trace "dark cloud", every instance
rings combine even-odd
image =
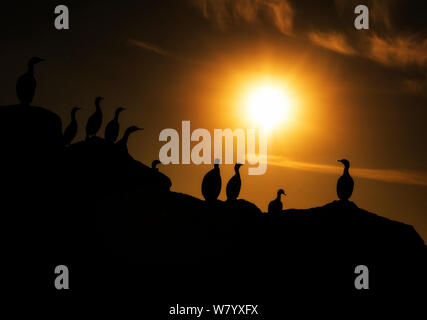
[[[416,65],[420,67],[427,67],[427,38],[423,38],[419,39],[414,36],[387,38],[382,38],[376,35],[374,35],[369,38],[370,43],[369,46],[368,57],[385,65],[394,66],[405,66]]]
[[[129,39],[129,44],[136,46],[145,50],[147,50],[163,56],[169,57],[173,57],[175,56],[171,53],[163,49],[162,49],[155,45],[147,42],[131,39]]]
[[[318,32],[312,32],[308,35],[310,40],[317,45],[336,52],[347,55],[355,55],[356,51],[351,46],[348,42],[344,34],[336,32],[324,32],[326,33]]]
[[[427,5],[421,6],[414,2],[399,0],[385,0],[367,1],[366,4],[370,11],[370,30],[364,31],[355,31],[353,24],[355,18],[354,9],[361,2],[357,0],[346,0],[324,1],[317,3],[304,1],[272,0],[244,0],[240,1],[226,0],[196,0],[192,2],[200,9],[204,17],[210,20],[218,27],[223,30],[242,21],[249,23],[260,22],[261,11],[267,11],[269,15],[264,15],[280,32],[286,35],[291,35],[304,41],[308,40],[316,45],[344,55],[361,56],[391,67],[406,67],[412,65],[425,67],[427,63],[427,37],[419,30],[408,30],[408,26],[402,29],[401,25],[406,21],[417,20],[417,12]],[[408,15],[403,18],[397,12]],[[295,31],[294,24],[301,26]],[[301,22],[295,22],[296,18]]]
[[[238,1],[230,0],[193,0],[194,5],[200,9],[204,17],[210,20],[218,27],[223,30],[226,30],[229,26],[237,24],[241,22],[252,23],[259,21],[262,16],[266,16],[275,27],[282,33],[286,35],[292,35],[293,19],[293,8],[287,0],[242,0]]]

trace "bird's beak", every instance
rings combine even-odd
[[[342,162],[342,160],[337,160],[337,162]]]
[[[144,130],[144,128],[136,128],[139,130]]]

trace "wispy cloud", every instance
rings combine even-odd
[[[381,26],[385,29],[387,30],[391,30],[393,28],[391,16],[391,11],[392,7],[394,7],[396,3],[396,0],[381,0],[379,1],[373,1],[372,4],[372,9],[370,10],[370,14],[372,17],[372,21],[373,23],[376,27]]]
[[[386,66],[404,68],[412,66],[427,67],[427,38],[419,30],[413,31],[406,30],[404,32],[399,29],[398,20],[392,18],[398,16],[398,11],[404,4],[404,0],[377,0],[369,2],[369,10],[371,30],[367,33],[348,33],[344,35],[329,37],[327,33],[322,35],[316,34],[311,34],[310,39],[318,45],[343,54],[349,54],[353,53],[375,61]],[[355,17],[348,14],[353,12],[355,5],[360,3],[356,0],[335,0],[336,7],[342,19],[348,20]],[[353,48],[349,48],[345,39],[346,36],[352,39],[353,43]]]
[[[426,94],[427,90],[427,75],[423,75],[423,78],[411,79],[407,79],[403,80],[403,86],[405,90],[409,93],[418,94]]]
[[[132,46],[134,46],[154,53],[177,61],[189,64],[204,65],[206,64],[206,62],[200,61],[194,59],[190,59],[170,51],[164,49],[158,46],[148,42],[139,40],[132,39],[128,39],[128,43]]]
[[[163,56],[176,58],[173,54],[154,45],[150,43],[141,41],[140,40],[130,39],[128,41],[130,44],[143,49],[150,51]]]
[[[261,15],[267,17],[274,26],[282,33],[286,35],[291,35],[292,33],[294,11],[289,1],[285,0],[198,0],[193,0],[193,4],[200,9],[204,17],[210,20],[220,29],[225,30],[230,26],[241,22],[252,23],[260,20]]]
[[[347,55],[355,55],[356,51],[350,46],[344,34],[336,32],[324,32],[326,33],[318,32],[312,32],[308,34],[310,40],[317,45],[336,52]]]
[[[408,36],[404,37],[397,37],[386,39],[375,35],[370,38],[369,43],[370,47],[368,53],[370,58],[386,65],[393,66],[408,66],[410,65],[427,66],[427,39],[418,39],[415,37]]]
[[[353,177],[356,177],[392,183],[397,183],[423,186],[427,186],[427,172],[417,172],[405,170],[393,169],[380,169],[358,168],[351,168],[351,173]],[[314,163],[295,161],[280,156],[268,155],[268,165],[271,165],[289,168],[299,170],[329,174],[341,174],[342,170],[342,166],[338,166]]]

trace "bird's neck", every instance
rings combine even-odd
[[[33,75],[34,73],[34,64],[28,64],[28,69],[27,73]]]
[[[127,145],[128,139],[131,133],[132,132],[126,131],[123,136],[121,140],[120,139],[120,143]]]
[[[280,201],[281,199],[281,195],[282,194],[278,193],[276,199],[276,200]]]
[[[349,175],[349,167],[345,167],[344,170],[344,175]]]
[[[118,121],[120,113],[121,112],[116,112],[115,115],[114,120],[117,121]]]

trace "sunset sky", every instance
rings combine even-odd
[[[355,185],[352,200],[360,207],[388,218],[412,224],[423,238],[427,240],[427,21],[427,2],[398,0],[371,1],[245,0],[175,0],[165,1],[124,0],[108,4],[103,1],[20,1],[1,5],[0,33],[2,42],[0,83],[1,87],[0,105],[16,104],[15,83],[18,76],[25,71],[29,57],[38,56],[47,59],[35,68],[38,85],[34,104],[56,112],[63,120],[64,128],[68,123],[72,106],[84,108],[76,115],[79,122],[79,138],[83,137],[85,122],[94,109],[93,101],[96,96],[103,96],[104,124],[112,118],[116,107],[127,107],[121,116],[121,129],[134,124],[145,128],[144,132],[134,133],[129,142],[130,153],[137,159],[147,164],[158,157],[160,147],[159,132],[167,127],[180,131],[182,120],[190,120],[192,128],[220,129],[255,128],[258,124],[250,115],[246,99],[260,84],[271,83],[285,90],[289,98],[289,112],[270,130],[268,138],[268,169],[264,176],[248,176],[248,165],[241,167],[243,183],[240,197],[256,203],[264,212],[278,189],[283,187],[288,195],[284,200],[286,208],[306,208],[323,205],[336,199],[336,181],[343,169],[336,159],[349,158]],[[201,197],[200,187],[203,176],[213,165],[161,165],[160,170],[168,174],[173,182],[173,190]],[[70,13],[70,30],[57,31],[54,27],[54,7],[59,4],[69,5]],[[354,7],[363,3],[370,8],[370,30],[357,31],[354,27]],[[225,200],[225,184],[233,174],[232,165],[221,165],[223,188],[220,198]]]

